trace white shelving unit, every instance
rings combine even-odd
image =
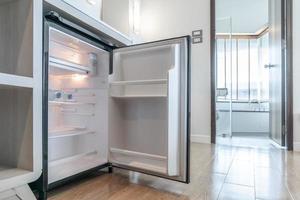
[[[0,44],[1,48],[0,55],[0,101],[2,106],[0,106],[0,127],[1,131],[0,138],[0,195],[12,192],[16,193],[19,187],[26,188],[26,194],[19,195],[19,197],[25,199],[33,196],[27,184],[36,180],[40,177],[42,170],[42,137],[40,133],[42,132],[42,93],[42,45],[43,23],[42,2],[38,0],[24,0],[20,1],[5,1],[0,3],[0,18],[7,19],[1,22],[0,39]]]

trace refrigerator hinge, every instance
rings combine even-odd
[[[108,173],[113,173],[113,164],[112,163],[108,163]]]
[[[287,129],[286,125],[283,125],[282,128],[282,135],[285,137],[287,133]]]

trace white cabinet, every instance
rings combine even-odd
[[[0,33],[0,127],[1,131],[0,136],[0,196],[13,188],[18,188],[23,187],[28,192],[28,188],[24,186],[31,182],[35,181],[41,174],[42,170],[42,148],[41,144],[42,140],[42,60],[42,2],[38,0],[8,0],[0,2],[0,22],[1,26]]]
[[[73,6],[82,12],[97,20],[100,20],[101,18],[102,4],[102,0],[62,0],[69,4]]]

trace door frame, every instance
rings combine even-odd
[[[283,73],[282,83],[284,95],[282,96],[283,102],[283,117],[282,124],[284,128],[283,132],[285,143],[287,150],[292,151],[293,149],[293,2],[290,0],[281,0],[282,4],[283,13],[282,18],[282,24],[284,24],[283,30],[283,34],[286,40],[286,50],[285,55],[283,55],[285,62],[285,73]],[[216,77],[216,56],[215,52],[216,36],[216,8],[216,0],[210,0],[210,32],[211,40],[210,38],[211,52],[211,65],[210,69],[211,81],[211,143],[216,144],[216,83],[215,85]]]

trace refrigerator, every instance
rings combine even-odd
[[[189,158],[190,96],[189,54],[190,40],[188,36],[141,44],[121,47],[115,47],[108,42],[95,37],[89,32],[80,27],[67,25],[61,18],[47,18],[45,22],[44,35],[43,100],[43,159],[43,175],[42,179],[44,190],[46,191],[93,171],[108,167],[120,168],[187,183],[189,182]]]

